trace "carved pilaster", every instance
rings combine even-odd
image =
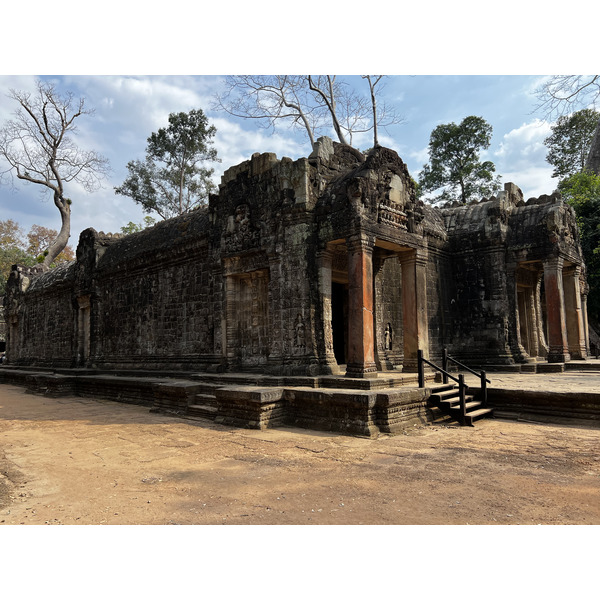
[[[327,248],[318,252],[317,257],[317,261],[319,272],[319,286],[321,303],[322,325],[323,323],[322,338],[323,355],[321,357],[321,362],[331,370],[335,370],[337,366],[334,353],[333,339],[332,314],[332,274],[333,252],[331,249]]]
[[[424,251],[418,249],[413,251],[401,253],[399,257],[402,269],[402,295],[404,354],[403,371],[417,372],[417,353],[419,349],[423,351],[424,358],[429,358],[429,342],[427,312],[427,286],[426,282],[427,256]]]
[[[563,274],[565,305],[565,311],[568,348],[572,359],[585,359],[587,355],[586,348],[583,313],[582,311],[580,278],[581,268],[577,266],[564,269]]]
[[[548,261],[544,262],[544,276],[546,300],[548,327],[548,341],[549,347],[548,362],[565,362],[570,360],[570,355],[568,350],[563,283],[563,259],[559,257]]]

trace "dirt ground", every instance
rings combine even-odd
[[[584,425],[556,425],[495,419],[478,422],[475,427],[441,426],[414,427],[408,434],[368,439],[290,428],[256,431],[220,426],[206,420],[191,421],[150,413],[147,408],[105,401],[73,397],[56,399],[27,394],[22,388],[4,385],[0,386],[0,524],[345,524],[462,524],[600,524],[600,429]]]

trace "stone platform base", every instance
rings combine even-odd
[[[436,418],[428,406],[429,389],[418,389],[416,373],[380,373],[378,377],[365,379],[330,376],[311,377],[271,376],[248,373],[197,373],[181,374],[126,372],[99,373],[86,369],[36,370],[3,366],[0,370],[0,383],[22,385],[30,392],[54,397],[70,395],[94,397],[147,406],[153,411],[189,418],[210,418],[219,424],[257,429],[287,425],[375,438],[381,433],[397,433],[416,424],[431,422]],[[429,373],[426,379],[433,381],[434,375]]]

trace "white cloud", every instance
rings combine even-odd
[[[505,134],[497,150],[492,151],[493,159],[496,165],[496,170],[502,177],[503,182],[512,181],[522,189],[526,198],[552,193],[556,186],[556,181],[552,180],[552,168],[546,161],[547,149],[544,143],[545,138],[550,135],[552,124],[535,118],[533,121],[523,124]]]
[[[555,190],[558,183],[556,179],[552,179],[552,168],[549,164],[547,167],[541,166],[531,166],[527,168],[516,171],[509,171],[502,174],[502,183],[512,182],[516,184],[523,192],[525,200],[545,194],[550,194]]]
[[[530,163],[533,160],[538,160],[545,161],[547,150],[544,144],[544,140],[551,132],[551,124],[536,118],[533,122],[526,123],[504,135],[497,151],[493,152],[494,156],[503,161]]]

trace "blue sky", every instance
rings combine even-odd
[[[494,162],[502,183],[512,181],[521,187],[526,198],[552,192],[555,187],[543,142],[551,127],[538,112],[533,92],[547,73],[597,71],[595,54],[578,43],[576,61],[568,50],[573,46],[563,30],[559,44],[553,17],[533,3],[506,1],[492,18],[482,12],[480,3],[464,0],[453,3],[434,2],[421,6],[381,2],[374,11],[360,13],[348,9],[342,18],[337,8],[310,0],[290,18],[273,19],[274,9],[282,13],[281,3],[265,0],[248,4],[235,2],[226,9],[203,5],[198,16],[182,0],[171,0],[169,13],[149,8],[142,13],[125,4],[107,0],[104,11],[97,11],[79,27],[72,26],[66,35],[55,38],[48,52],[28,42],[46,38],[49,28],[62,26],[61,13],[42,9],[25,29],[7,27],[0,42],[0,56],[11,58],[0,64],[0,124],[9,118],[16,105],[5,96],[9,88],[32,89],[37,75],[55,81],[59,88],[84,97],[96,115],[80,119],[78,141],[82,147],[96,150],[108,158],[113,171],[101,190],[89,195],[75,184],[67,192],[73,200],[71,246],[76,246],[80,231],[88,227],[107,232],[117,232],[130,221],[140,222],[145,213],[128,198],[115,195],[113,188],[124,182],[127,161],[143,158],[148,135],[167,124],[168,113],[202,108],[217,129],[215,144],[222,162],[215,166],[217,183],[223,170],[248,158],[255,152],[271,152],[296,159],[311,153],[307,140],[282,127],[273,133],[249,122],[210,110],[212,97],[222,84],[223,75],[239,73],[337,73],[390,72],[384,97],[406,121],[380,133],[380,142],[398,151],[415,179],[426,160],[430,132],[440,123],[457,122],[470,115],[482,116],[493,126],[492,146],[481,156]],[[35,186],[18,183],[15,190],[0,185],[0,219],[12,218],[28,230],[33,223],[59,229],[59,215],[50,198],[42,199]],[[560,14],[562,27],[578,22],[577,9],[589,4],[573,0],[569,14]],[[5,22],[18,19],[19,9],[13,6],[6,8]],[[74,15],[76,3],[60,0]],[[341,23],[341,31],[332,31],[332,23]],[[369,148],[370,138],[358,145]],[[356,76],[357,85],[366,85]]]
[[[126,176],[126,164],[131,159],[143,159],[148,135],[166,125],[169,113],[202,108],[217,129],[215,144],[222,162],[214,166],[216,183],[225,169],[247,159],[255,152],[272,152],[295,159],[310,154],[308,140],[300,134],[293,134],[284,125],[274,132],[261,128],[253,121],[236,118],[211,110],[212,97],[222,86],[223,76],[125,76],[77,75],[42,77],[56,83],[58,88],[86,98],[87,105],[94,108],[96,114],[80,118],[78,140],[81,146],[98,151],[109,159],[112,171],[102,190],[89,194],[73,183],[67,194],[73,199],[71,244],[75,244],[80,232],[88,227],[107,232],[117,232],[130,221],[140,222],[144,216],[142,210],[128,198],[114,194],[113,188],[121,184]],[[380,133],[381,143],[397,151],[415,178],[428,158],[427,148],[431,131],[440,123],[459,122],[468,115],[481,116],[493,126],[492,146],[481,156],[494,162],[503,182],[512,181],[521,187],[526,197],[552,192],[556,182],[551,177],[551,168],[545,160],[546,151],[543,141],[549,132],[549,123],[542,121],[543,115],[534,113],[536,103],[533,92],[542,79],[538,76],[417,76],[388,76],[384,92],[385,98],[406,120]],[[16,189],[0,187],[0,208],[2,219],[11,218],[27,229],[34,223],[59,229],[59,215],[50,198],[42,199],[36,186],[18,183]],[[33,89],[36,76],[1,76],[0,89]],[[14,108],[14,101],[0,94],[0,121],[7,119]],[[367,133],[359,146],[366,148],[372,143]],[[359,87],[366,84],[357,77],[352,80]]]

